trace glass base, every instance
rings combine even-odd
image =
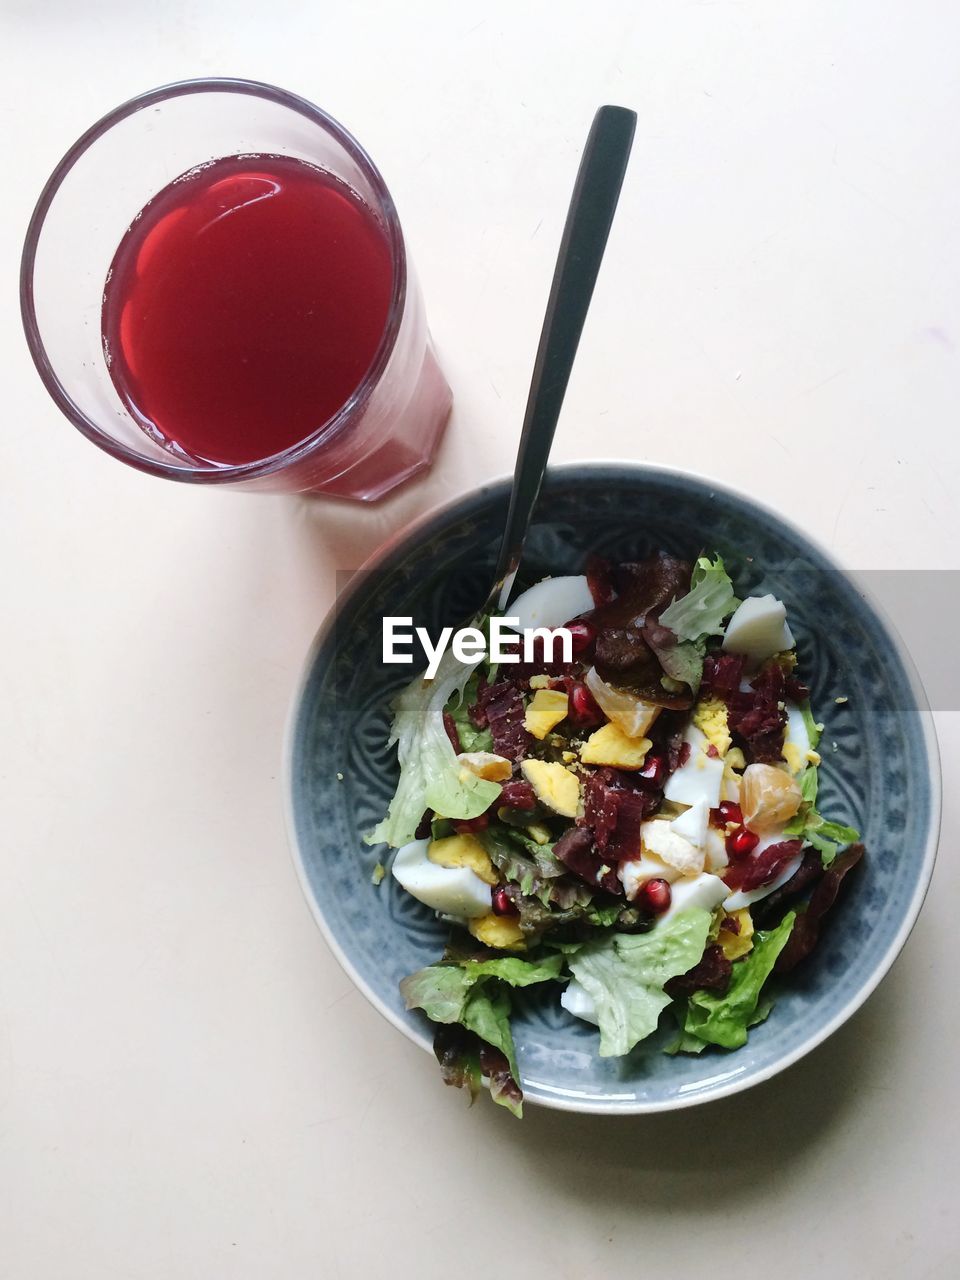
[[[431,466],[450,416],[452,404],[452,392],[441,370],[431,343],[427,347],[414,395],[392,425],[389,436],[380,446],[336,478],[308,488],[303,492],[362,502],[375,502]]]

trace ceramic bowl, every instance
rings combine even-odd
[[[813,1049],[850,1017],[887,973],[916,919],[933,867],[939,823],[940,787],[936,740],[922,687],[898,636],[838,566],[800,530],[741,494],[688,474],[629,464],[579,465],[552,469],[546,480],[523,559],[523,580],[579,571],[592,551],[615,560],[637,559],[659,548],[690,557],[705,549],[722,553],[741,594],[771,591],[786,602],[815,716],[825,724],[819,808],[834,819],[859,827],[868,851],[864,866],[847,884],[814,955],[782,985],[773,1013],[738,1051],[707,1050],[698,1056],[665,1055],[666,1026],[624,1058],[599,1058],[596,1030],[562,1011],[553,983],[516,993],[513,1028],[526,1100],[552,1107],[591,1113],[638,1113],[678,1108],[729,1095],[770,1077]],[[416,626],[461,625],[486,596],[505,515],[508,483],[487,485],[426,516],[379,551],[351,581],[312,646],[291,715],[287,751],[288,818],[295,861],[311,909],[335,955],[366,997],[404,1034],[430,1052],[432,1027],[419,1013],[405,1011],[398,989],[400,978],[440,957],[448,929],[388,877],[376,888],[370,874],[387,851],[362,841],[384,812],[396,784],[395,753],[387,746],[391,698],[411,676],[411,667],[381,664],[381,618],[385,614],[412,615]]]

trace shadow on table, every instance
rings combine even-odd
[[[379,501],[368,504],[321,496],[298,495],[290,504],[291,522],[295,532],[298,554],[305,565],[313,567],[315,579],[328,581],[334,573],[338,591],[344,586],[352,573],[381,545],[424,513],[467,486],[456,482],[457,471],[450,456],[456,426],[455,411],[433,466]]]
[[[527,1167],[528,1176],[550,1181],[556,1191],[583,1207],[597,1206],[597,1210],[625,1207],[670,1211],[701,1202],[733,1211],[739,1201],[755,1203],[767,1187],[780,1186],[815,1156],[818,1144],[852,1111],[859,1095],[887,1087],[877,1081],[883,1046],[899,1037],[902,1006],[896,969],[857,1015],[824,1044],[800,1062],[769,1081],[734,1096],[676,1112],[617,1118],[570,1114],[529,1106],[521,1123],[503,1123],[500,1135],[516,1147],[516,1159]]]

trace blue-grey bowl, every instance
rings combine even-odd
[[[773,1013],[738,1051],[707,1050],[699,1056],[664,1055],[667,1027],[621,1060],[598,1057],[596,1031],[561,1010],[555,989],[533,988],[515,1001],[514,1031],[525,1097],[545,1106],[592,1113],[641,1113],[692,1105],[739,1091],[774,1075],[820,1044],[862,1004],[892,965],[918,915],[934,864],[940,812],[939,761],[931,716],[916,673],[897,635],[825,552],[776,514],[735,492],[689,474],[630,464],[579,464],[550,471],[529,537],[522,570],[525,579],[579,571],[590,551],[618,560],[638,558],[660,548],[691,557],[703,548],[723,554],[741,594],[771,591],[785,600],[816,717],[825,722],[819,808],[831,817],[860,828],[868,851],[864,865],[847,882],[813,957],[782,984]],[[396,783],[396,760],[387,745],[391,697],[412,676],[410,667],[381,664],[381,616],[412,614],[416,626],[460,625],[486,597],[504,518],[509,484],[498,481],[427,515],[379,551],[353,579],[313,644],[291,714],[287,752],[288,817],[295,862],[310,907],[338,960],[372,1004],[413,1041],[431,1050],[431,1027],[418,1013],[405,1011],[398,989],[400,978],[440,957],[448,930],[389,877],[375,888],[370,874],[387,852],[362,841],[384,812]]]

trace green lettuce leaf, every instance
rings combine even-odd
[[[817,811],[812,811],[807,817],[804,833],[805,839],[820,852],[824,867],[829,867],[842,849],[860,839],[860,833],[852,827],[826,820]]]
[[[592,890],[584,884],[575,882],[571,876],[545,883],[547,887],[539,890],[536,897],[522,897],[518,905],[520,914],[519,923],[529,945],[531,940],[541,940],[552,945],[558,932],[562,934],[571,928],[586,923],[602,929],[622,923],[624,928],[631,928],[639,922],[639,912],[621,902],[602,898],[594,900]],[[579,942],[571,945],[578,951],[585,943]]]
[[[674,601],[661,613],[659,622],[674,632],[680,640],[695,641],[708,636],[723,634],[723,621],[740,603],[735,597],[732,583],[719,555],[712,560],[704,555],[697,560],[691,578],[691,588],[688,594]]]
[[[592,902],[583,909],[583,918],[593,925],[602,928],[609,927],[615,924],[626,909],[621,901],[614,899],[608,902]]]
[[[493,738],[489,728],[477,728],[469,717],[469,707],[475,704],[478,696],[479,674],[475,669],[463,690],[455,692],[447,702],[446,709],[456,724],[461,745],[463,752],[493,751]]]
[[[786,823],[783,829],[783,835],[786,837],[802,837],[804,833],[806,819],[806,815],[802,810]]]
[[[438,963],[426,967],[400,981],[400,991],[407,1009],[419,1008],[434,1022],[445,1024],[461,1022],[464,1008],[473,980],[459,964]]]
[[[388,745],[397,744],[400,769],[399,782],[387,815],[365,839],[369,843],[384,842],[394,847],[401,847],[414,839],[417,826],[427,808],[447,818],[470,819],[485,811],[501,792],[500,784],[484,780],[461,768],[443,725],[443,711],[452,696],[463,690],[478,663],[461,664],[449,649],[441,660],[434,680],[416,677],[398,697]]]
[[[698,1054],[707,1047],[707,1042],[681,1027],[676,1038],[664,1047],[664,1052],[672,1056],[682,1052]]]
[[[769,1013],[769,1005],[760,1007],[761,991],[790,935],[795,919],[795,912],[790,911],[775,930],[755,933],[753,949],[744,957],[734,963],[728,990],[722,995],[703,990],[695,992],[689,997],[683,1031],[707,1042],[731,1049],[742,1046],[747,1040],[749,1026],[757,1020],[758,1010],[762,1008],[762,1017]]]
[[[818,771],[816,765],[808,764],[797,779],[803,801],[815,806],[818,790]]]
[[[418,1008],[445,1030],[456,1024],[468,1034],[437,1032],[434,1047],[446,1083],[468,1088],[473,1096],[479,1081],[482,1050],[479,1041],[500,1052],[507,1063],[494,1064],[488,1069],[491,1097],[519,1117],[522,1113],[522,1094],[510,1024],[509,987],[523,987],[560,978],[564,957],[559,953],[547,953],[534,959],[510,956],[479,960],[469,957],[432,964],[401,980],[400,989],[407,1009]]]
[[[805,700],[800,707],[802,716],[810,741],[810,746],[813,751],[817,748],[822,732],[822,727],[814,718],[809,700]]]
[[[533,960],[512,956],[500,957],[482,961],[467,959],[460,962],[468,978],[474,982],[483,977],[495,977],[514,987],[524,987],[545,981],[559,979],[563,958],[558,954],[549,954]]]
[[[655,654],[666,676],[688,685],[694,694],[698,692],[702,678],[705,643],[702,638],[697,640],[681,640],[675,644],[657,645],[651,638],[646,641]]]
[[[748,1027],[752,1027],[761,1023],[766,1020],[774,1007],[775,1001],[772,996],[766,993],[762,993],[755,1011],[748,1024]]]
[[[473,988],[465,1005],[462,1022],[467,1029],[474,1032],[480,1039],[502,1053],[506,1059],[510,1074],[495,1072],[490,1075],[492,1098],[501,1105],[505,1105],[519,1118],[522,1114],[522,1094],[519,1088],[519,1074],[509,1019],[510,1001],[506,990],[492,988],[484,984]]]
[[[804,836],[809,815],[814,812],[818,791],[818,770],[816,765],[810,763],[797,775],[796,780],[801,792],[801,805],[796,814],[785,825],[783,835],[788,836]]]
[[[831,865],[841,849],[860,839],[860,834],[855,828],[825,819],[816,809],[812,801],[808,799],[809,786],[804,792],[804,783],[810,768],[800,778],[801,790],[804,794],[804,802],[799,812],[784,828],[784,836],[801,836],[805,842],[819,850],[824,867]],[[816,781],[811,790],[815,801],[816,795]]]
[[[785,826],[783,835],[801,837],[820,852],[825,867],[830,865],[841,849],[860,839],[859,832],[852,827],[827,820],[816,809],[818,794],[818,767],[810,763],[796,778],[803,798],[800,810]],[[807,703],[804,709],[804,716],[814,747],[818,738],[818,731],[812,720],[812,716]]]
[[[539,845],[520,828],[492,822],[485,830],[477,833],[493,864],[505,879],[518,886],[523,897],[519,904],[520,924],[529,941],[582,920],[602,929],[614,925],[624,912],[632,911],[622,900],[610,899],[573,877],[556,858],[551,844]]]
[[[667,980],[691,969],[702,957],[712,913],[700,908],[692,908],[662,922],[646,934],[614,934],[585,946],[568,960],[570,970],[592,998],[598,1015],[600,1034],[600,1056],[618,1056],[626,1053],[655,1030],[661,1011],[671,1001],[662,988]]]
[[[686,1012],[682,1004],[678,1012],[678,1017],[681,1021],[680,1029],[676,1039],[664,1047],[664,1052],[671,1055],[675,1055],[680,1052],[699,1054],[710,1043],[687,1029],[682,1023]],[[756,1010],[747,1024],[748,1028],[763,1022],[769,1015],[775,1003],[772,997],[762,994]]]
[[[522,836],[518,830],[492,824],[485,830],[477,833],[493,864],[505,879],[518,886],[522,894],[529,898],[538,897],[545,908],[555,904],[564,910],[577,905],[584,906],[591,901],[592,891],[586,885],[566,875],[566,869],[554,856],[550,845],[541,846]]]
[[[528,959],[517,956],[497,957],[486,960],[478,960],[468,957],[454,961],[443,961],[427,966],[400,981],[400,990],[408,1009],[421,1008],[432,1021],[440,1023],[463,1022],[463,1013],[472,988],[486,980],[495,979],[517,988],[559,978],[563,958],[555,954],[548,954],[538,958]]]
[[[495,825],[492,829],[488,826],[487,831],[493,830],[494,835],[507,841],[525,851],[535,866],[539,875],[549,879],[565,874],[566,869],[553,854],[553,842],[539,844],[520,827],[504,825],[499,827]]]
[[[430,826],[431,832],[430,840],[440,840],[456,833],[451,820],[444,818],[439,818],[435,815],[431,820]]]

